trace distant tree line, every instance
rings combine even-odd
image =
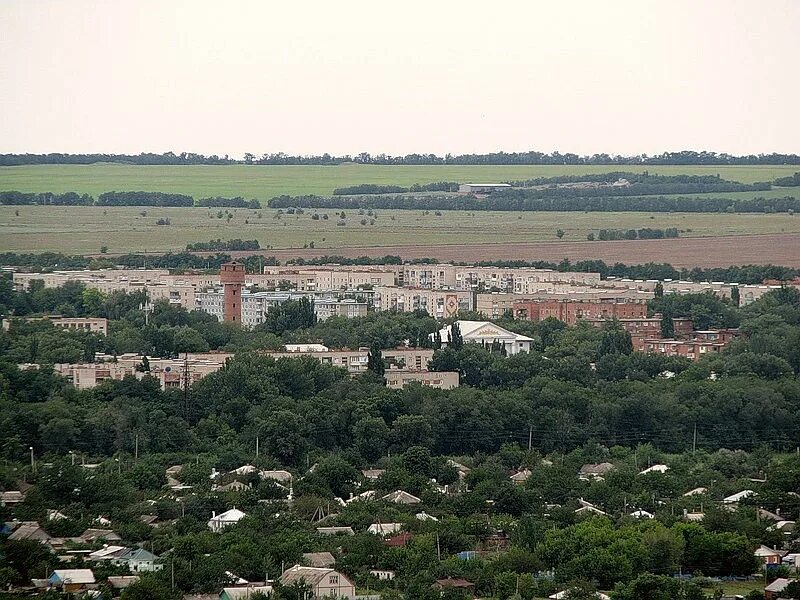
[[[611,184],[620,180],[626,180],[631,184],[680,184],[703,185],[711,187],[735,182],[723,179],[718,175],[699,175],[687,174],[665,175],[652,174],[648,171],[641,172],[619,171],[611,171],[607,173],[575,175],[563,175],[505,182],[515,187],[527,187],[563,184],[586,183]]]
[[[241,197],[228,198],[220,197],[198,199],[195,204],[200,207],[227,207],[253,209],[257,209],[261,208],[259,201],[255,199],[247,200]]]
[[[784,177],[775,179],[774,185],[779,186],[800,186],[800,172],[796,172],[791,176]]]
[[[218,197],[200,199],[195,202],[192,196],[182,194],[144,191],[106,192],[99,195],[96,201],[91,195],[68,192],[59,194],[51,192],[35,193],[25,193],[17,191],[2,191],[0,195],[0,205],[49,205],[88,206],[92,205],[105,206],[143,206],[166,207],[226,207],[252,209],[258,209],[262,207],[257,199],[247,200],[241,197],[228,198]]]
[[[5,191],[0,193],[0,204],[5,205],[58,205],[73,206],[90,205],[94,203],[94,198],[87,194],[80,195],[74,192],[68,192],[61,194],[57,194],[52,192],[36,193],[25,193],[17,191]]]
[[[677,152],[666,152],[650,156],[645,154],[628,156],[599,153],[588,155],[555,152],[545,153],[534,151],[506,153],[468,154],[440,156],[428,153],[415,153],[399,156],[363,152],[355,155],[348,154],[337,156],[329,154],[299,156],[282,153],[267,153],[257,156],[252,153],[245,153],[243,159],[232,159],[227,155],[221,156],[182,152],[178,153],[168,152],[161,154],[150,153],[130,154],[68,154],[60,153],[38,154],[0,154],[0,166],[10,166],[36,164],[73,164],[116,163],[139,165],[218,165],[241,164],[280,165],[334,165],[346,163],[392,165],[619,165],[800,165],[800,155],[776,153],[738,156],[714,152],[685,150]]]
[[[677,228],[657,229],[647,228],[643,228],[638,230],[634,229],[625,230],[615,229],[600,229],[596,238],[602,241],[615,240],[655,239],[674,238],[680,237]],[[595,239],[592,233],[590,239]]]
[[[100,194],[97,200],[97,204],[101,206],[152,206],[163,207],[167,206],[180,207],[190,207],[194,205],[194,200],[191,196],[159,192],[146,192],[140,191],[120,192],[113,191]]]
[[[608,197],[604,198],[578,197],[538,198],[526,196],[529,190],[513,190],[494,194],[485,199],[472,196],[372,196],[326,197],[310,195],[304,196],[278,196],[269,201],[270,208],[283,208],[296,207],[326,209],[397,209],[422,210],[567,212],[584,211],[595,212],[676,212],[709,213],[729,212],[734,213],[775,213],[800,211],[800,199],[788,196],[783,198],[759,198],[748,199],[692,197],[684,196]]]
[[[232,260],[231,254],[217,252],[213,255],[201,255],[185,252],[148,255],[144,254],[128,254],[116,256],[111,259],[105,256],[99,258],[77,255],[67,255],[59,253],[23,253],[6,252],[0,254],[0,265],[21,267],[32,271],[45,272],[56,270],[70,270],[114,268],[153,268],[168,269],[178,272],[189,270],[203,270],[218,271],[221,265]],[[259,272],[263,266],[278,265],[278,261],[273,257],[250,256],[237,259],[245,264],[247,272]]]
[[[362,184],[340,188],[336,188],[333,192],[334,196],[343,195],[380,194],[412,193],[438,191],[457,191],[459,184],[456,182],[436,182],[425,184],[414,184],[408,187],[392,185]]]
[[[187,252],[208,251],[237,251],[260,250],[260,245],[258,240],[249,240],[233,239],[224,241],[219,238],[208,242],[200,242],[187,244],[186,248]]]

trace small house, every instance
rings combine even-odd
[[[212,512],[212,517],[208,522],[209,529],[214,532],[219,532],[237,523],[248,515],[234,507],[226,512],[216,515],[216,513]]]
[[[355,599],[355,586],[347,577],[334,569],[307,567],[299,565],[295,565],[283,573],[280,578],[281,585],[289,586],[297,582],[303,582],[312,587],[312,593],[315,598],[342,598]]]
[[[383,536],[399,532],[402,527],[402,523],[374,523],[369,526],[368,530],[368,534],[369,533]]]
[[[55,570],[48,579],[49,585],[65,592],[76,592],[87,589],[96,583],[93,572],[89,569],[65,569],[61,570]]]
[[[219,596],[219,600],[246,600],[253,597],[256,594],[270,595],[274,589],[269,585],[248,585],[244,587],[227,587],[223,589]]]

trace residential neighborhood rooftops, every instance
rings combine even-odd
[[[52,537],[35,521],[26,521],[21,524],[13,531],[9,537],[9,539],[13,541],[26,540],[32,540],[45,541],[50,539]]]
[[[68,583],[73,584],[91,584],[95,583],[95,578],[91,569],[65,569],[63,570],[55,570],[49,579],[53,584],[64,584]]]
[[[243,600],[248,599],[257,594],[267,595],[272,593],[272,586],[266,585],[254,586],[236,587],[230,587],[224,588],[219,597],[222,600]]]
[[[23,492],[18,490],[13,490],[9,491],[0,492],[0,505],[6,506],[7,505],[20,503],[24,500],[25,496]]]
[[[664,464],[657,464],[649,467],[639,472],[639,474],[662,473],[664,473],[670,469],[670,467]]]
[[[781,578],[777,578],[763,589],[766,592],[779,593],[784,591],[787,586],[794,581],[798,581],[795,579]]]
[[[300,565],[295,565],[283,573],[280,578],[281,584],[285,586],[290,585],[296,582],[304,581],[313,587],[320,583],[324,578],[330,574],[337,574],[346,581],[349,585],[353,585],[343,575],[339,574],[334,570],[329,568],[324,568],[308,567]]]
[[[409,493],[402,490],[397,490],[387,494],[380,499],[398,504],[413,504],[420,503],[421,499]]]
[[[740,501],[756,495],[758,494],[752,490],[745,490],[729,496],[723,499],[722,502],[727,504],[740,502]]]
[[[320,568],[331,568],[335,563],[335,557],[329,552],[312,552],[310,553],[303,553],[302,557],[304,562],[308,564],[308,566]]]
[[[348,526],[329,526],[325,527],[317,527],[317,532],[322,535],[354,535],[354,532],[352,528]]]

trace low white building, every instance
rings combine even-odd
[[[465,343],[477,343],[488,347],[499,344],[505,349],[506,354],[511,355],[530,351],[534,340],[529,337],[512,332],[488,321],[470,321],[460,320],[455,322]],[[448,326],[441,329],[439,333],[443,347],[447,346],[451,339],[452,326]]]
[[[369,526],[367,531],[372,534],[381,535],[386,535],[396,533],[400,531],[402,527],[402,523],[374,523]]]
[[[662,464],[657,464],[649,467],[643,470],[638,474],[643,475],[654,473],[659,473],[664,474],[669,470],[669,466]]]
[[[234,507],[226,512],[216,515],[216,513],[212,513],[212,517],[208,522],[209,529],[214,532],[219,532],[237,523],[247,515]]]

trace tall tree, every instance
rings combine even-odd
[[[448,346],[455,350],[460,350],[464,345],[464,341],[460,329],[458,322],[454,322],[451,326],[449,336]]]
[[[660,324],[661,330],[661,334],[662,338],[670,339],[674,337],[674,324],[672,315],[670,311],[665,311],[662,315]]]
[[[383,377],[385,370],[385,364],[382,355],[380,344],[377,341],[372,344],[368,355],[367,368],[378,376]]]

